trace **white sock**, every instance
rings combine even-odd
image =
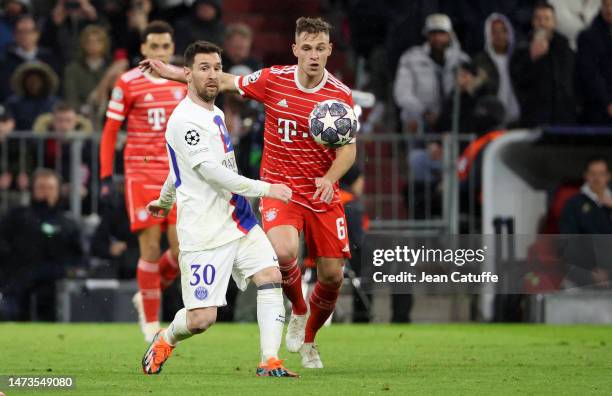
[[[171,345],[176,345],[180,341],[189,338],[193,335],[187,328],[187,310],[183,308],[177,312],[174,319],[170,325],[165,331],[164,335],[164,339]]]
[[[266,283],[258,287],[257,294],[257,317],[260,333],[261,362],[265,362],[271,357],[277,358],[282,339],[282,335],[285,319],[285,310],[283,300],[281,283]]]

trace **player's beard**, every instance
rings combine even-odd
[[[219,92],[219,88],[218,85],[214,86],[215,87],[208,85],[210,86],[205,86],[200,89],[197,89],[197,93],[200,98],[204,101],[209,103],[214,101],[217,96]]]

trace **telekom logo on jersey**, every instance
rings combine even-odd
[[[290,138],[298,135],[297,127],[297,123],[295,120],[291,120],[280,118],[278,118],[278,131],[282,136],[281,141],[284,142],[291,143],[294,141]],[[308,138],[309,134],[306,132],[301,132],[303,138]]]
[[[158,131],[163,129],[163,126],[166,122],[166,117],[165,108],[152,108],[148,110],[148,121],[152,128],[152,130]]]

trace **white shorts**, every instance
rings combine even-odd
[[[210,250],[181,252],[179,256],[179,264],[181,273],[182,295],[185,308],[190,309],[214,306],[218,307],[226,305],[226,292],[231,274],[240,290],[245,290],[251,276],[267,267],[278,267],[278,260],[270,242],[260,226],[256,225],[247,235],[224,245]]]

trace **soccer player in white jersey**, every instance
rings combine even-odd
[[[219,90],[219,78],[221,74],[221,49],[212,43],[197,41],[185,50],[185,73],[188,84],[188,96],[179,103],[170,117],[165,134],[171,170],[158,199],[148,205],[149,212],[158,216],[165,216],[172,207],[175,193],[178,208],[177,231],[180,251],[179,260],[184,308],[178,311],[170,327],[159,331],[143,357],[142,366],[145,374],[158,374],[178,342],[208,329],[216,320],[217,307],[226,305],[225,296],[230,274],[239,286],[243,291],[250,279],[257,285],[257,315],[260,332],[261,362],[255,373],[260,376],[297,377],[284,367],[278,357],[285,317],[281,285],[282,279],[277,259],[271,244],[258,224],[245,197],[267,197],[287,203],[291,197],[291,190],[285,185],[253,180],[238,175],[231,140],[225,125],[223,112],[213,104]]]
[[[333,51],[330,36],[331,25],[319,18],[300,17],[296,22],[295,41],[291,49],[297,60],[296,65],[277,65],[257,71],[247,76],[235,76],[225,73],[220,78],[220,91],[238,92],[243,96],[259,101],[265,105],[264,147],[260,175],[262,180],[272,183],[282,183],[291,187],[293,194],[290,203],[286,205],[266,198],[261,200],[262,225],[276,252],[283,280],[283,291],[292,304],[292,313],[287,327],[286,346],[288,351],[300,353],[303,367],[317,369],[323,368],[315,338],[318,332],[334,310],[343,280],[343,266],[350,253],[344,210],[340,201],[338,180],[350,169],[356,159],[356,141],[336,149],[317,144],[310,135],[308,115],[317,103],[327,100],[339,100],[353,106],[352,91],[325,69],[327,60]],[[317,265],[317,281],[307,304],[302,292],[301,272],[297,262],[300,233],[303,234],[308,253]],[[183,71],[155,60],[145,60],[140,66],[145,70],[155,71],[166,78],[178,81],[186,80]]]

